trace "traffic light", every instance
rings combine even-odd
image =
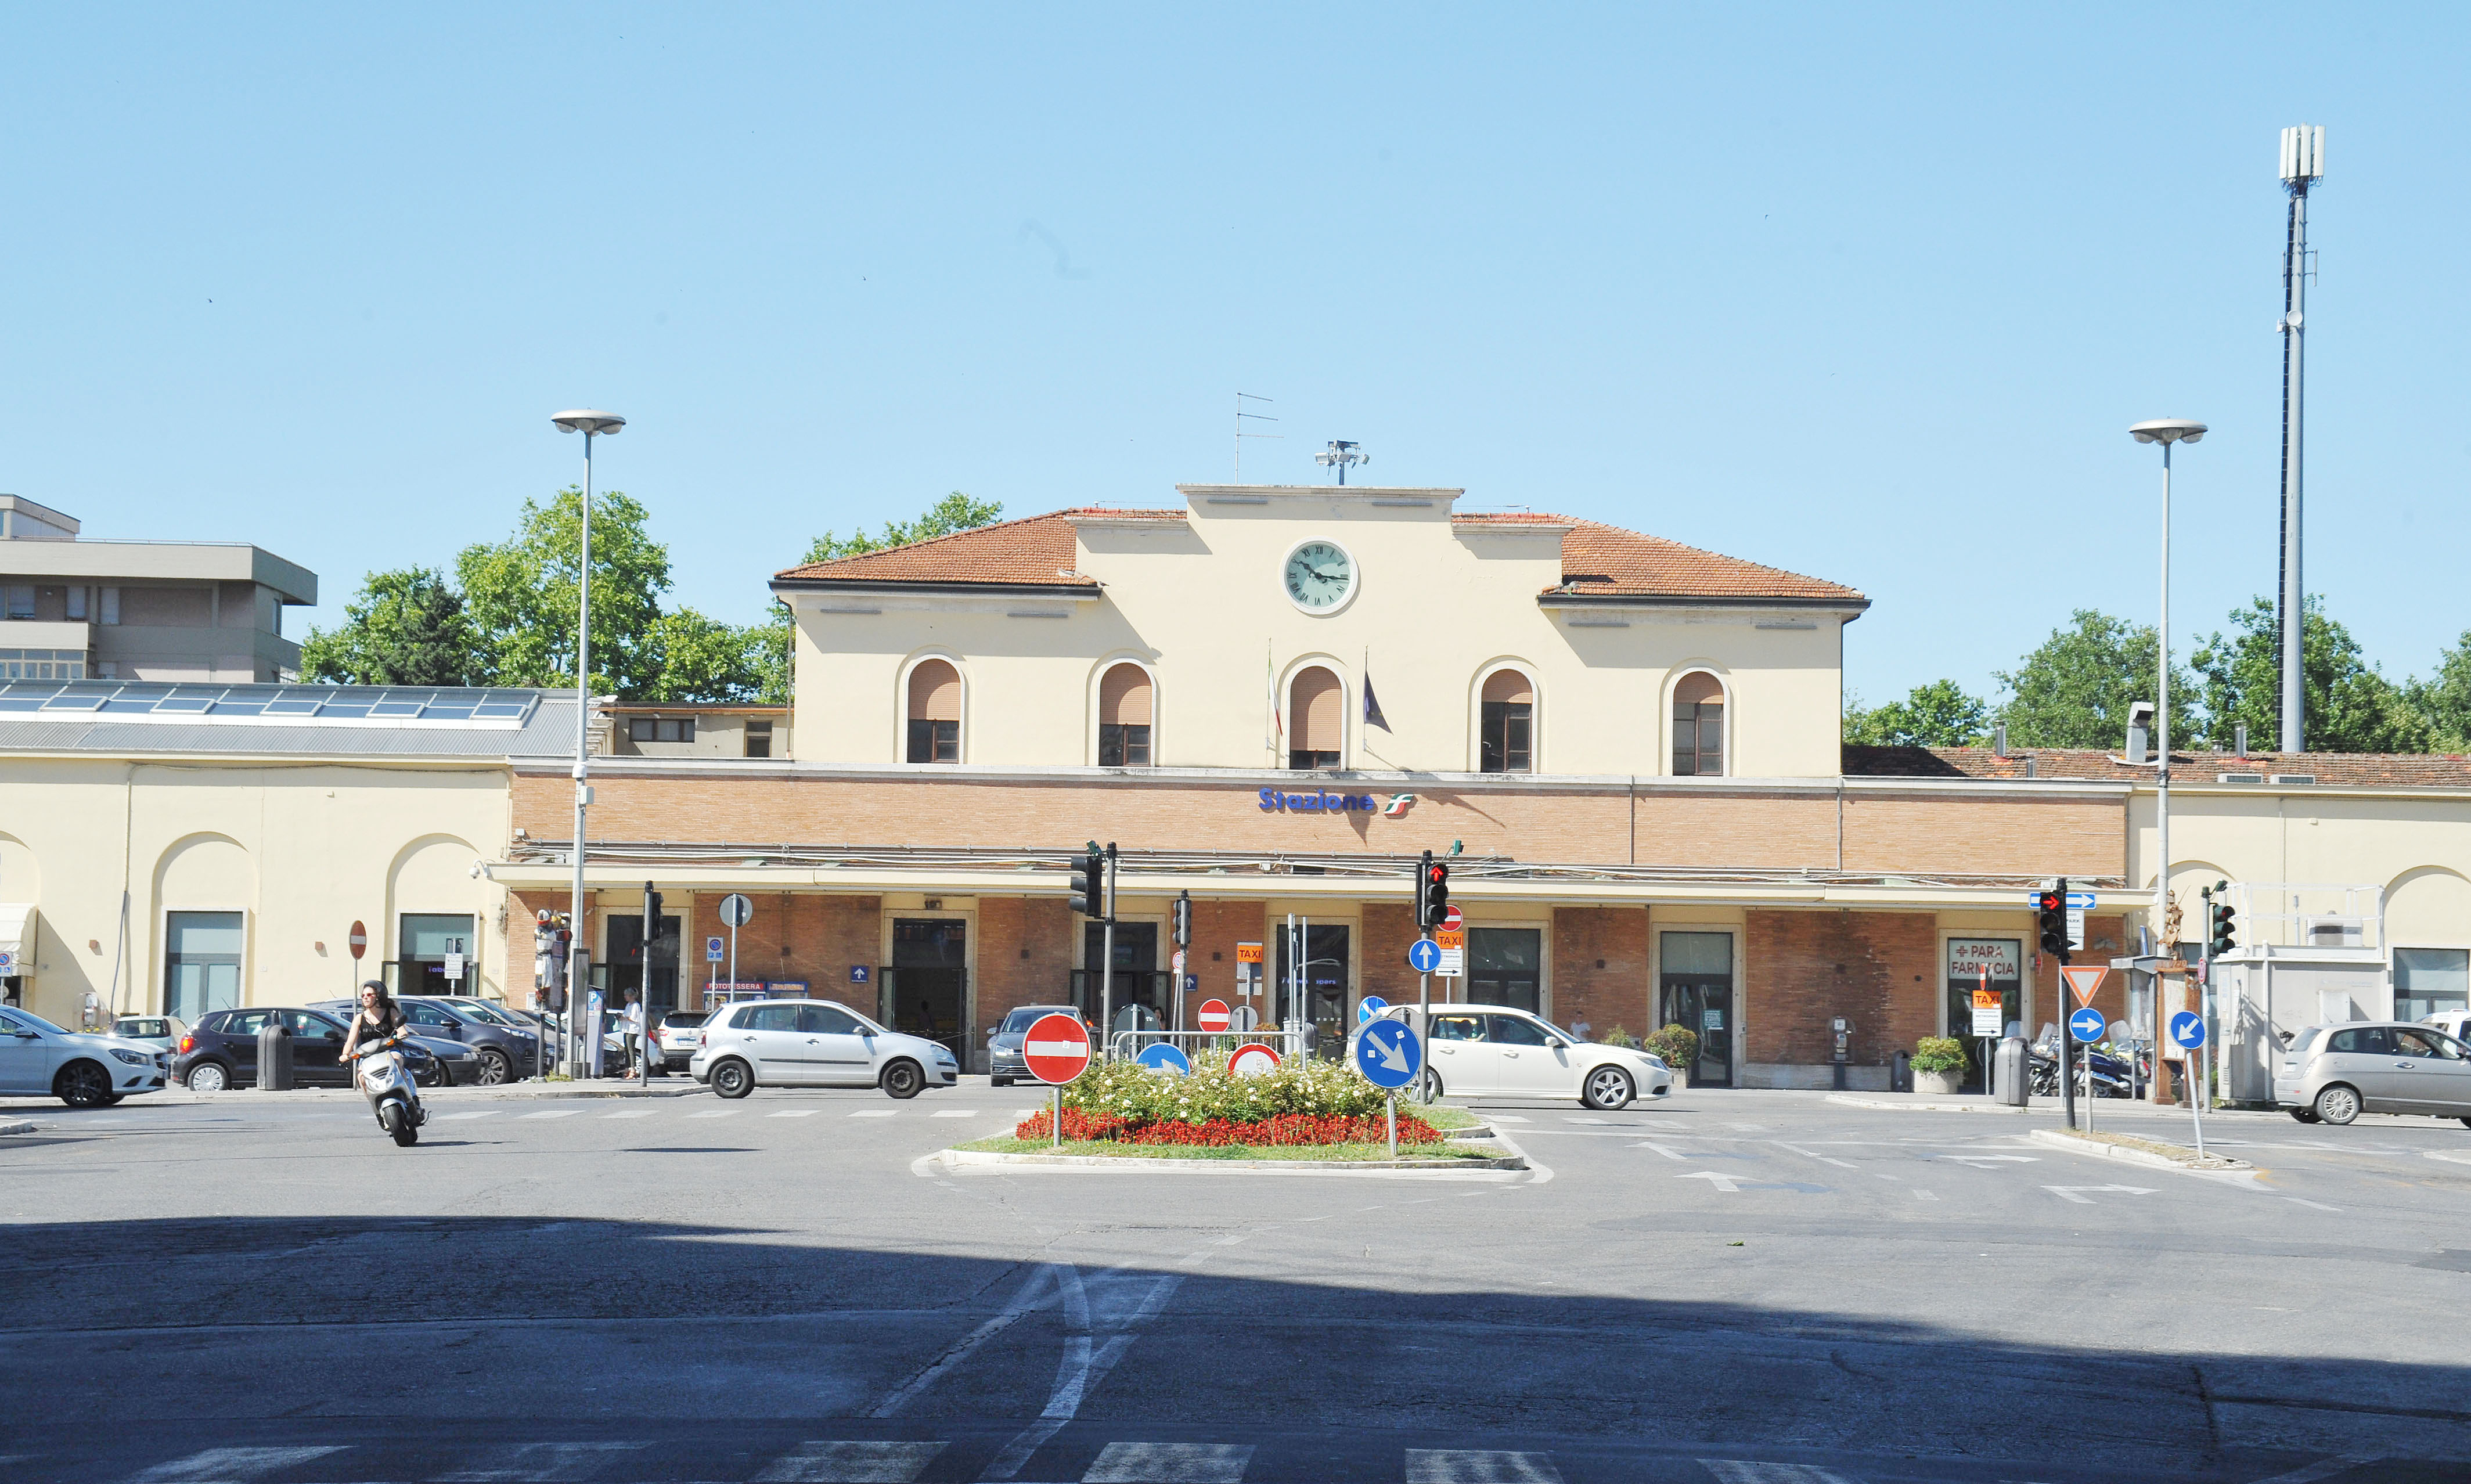
[[[2069,941],[2067,930],[2067,882],[2061,878],[2055,887],[2041,891],[2036,900],[2039,945],[2043,953],[2055,955],[2062,965],[2068,961]]]
[[[1171,922],[1171,935],[1174,946],[1180,949],[1188,947],[1191,940],[1191,926],[1192,905],[1188,890],[1182,893],[1173,905]]]
[[[2216,900],[2210,908],[2208,957],[2222,957],[2236,949],[2236,920],[2234,910],[2227,901]]]
[[[1446,860],[1437,860],[1427,851],[1424,856],[1420,878],[1420,924],[1426,929],[1439,928],[1446,920],[1449,909],[1448,882],[1449,869]]]
[[[653,883],[646,882],[644,892],[644,928],[642,956],[647,965],[651,962],[654,946],[661,936],[661,923],[664,899],[662,894],[656,890]]]
[[[1104,919],[1106,859],[1093,841],[1086,853],[1074,859],[1071,886],[1073,911],[1088,917]]]

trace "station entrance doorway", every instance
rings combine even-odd
[[[1698,1036],[1697,1055],[1687,1073],[1692,1086],[1730,1087],[1732,1080],[1731,1011],[1733,980],[1733,935],[1727,931],[1661,931],[1659,949],[1660,1012],[1657,1027],[1678,1024]]]
[[[2001,996],[1999,1019],[2002,1035],[2011,1025],[2020,1023],[2024,1013],[2021,978],[2022,939],[1998,937],[1951,937],[1946,941],[1945,1035],[1960,1040],[1967,1058],[1960,1091],[1982,1094],[1987,1088],[1983,1040],[1973,1034],[1974,994],[1981,989]]]
[[[892,962],[883,978],[881,1020],[895,1030],[942,1043],[959,1059],[967,1057],[967,921],[959,919],[895,919],[892,925]]]

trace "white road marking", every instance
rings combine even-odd
[[[1989,1167],[1999,1163],[2031,1163],[2037,1162],[2034,1157],[1998,1154],[1992,1155],[1971,1154],[1941,1154],[1925,1156],[1930,1159],[1950,1161],[1964,1164],[1976,1168]]]
[[[1191,1445],[1117,1442],[1108,1444],[1082,1477],[1082,1484],[1239,1484],[1255,1448],[1249,1445]]]
[[[803,1443],[795,1453],[781,1456],[753,1477],[757,1484],[910,1484],[933,1458],[948,1446],[945,1442],[877,1442],[813,1441]]]
[[[506,1467],[454,1472],[435,1476],[438,1484],[529,1484],[589,1480],[618,1460],[615,1456],[648,1447],[646,1443],[618,1441],[525,1444],[507,1446],[496,1450]]]
[[[1056,1280],[1057,1264],[1043,1264],[1021,1286],[1005,1308],[972,1331],[902,1386],[890,1394],[867,1415],[877,1418],[891,1417],[899,1408],[974,1353],[976,1349],[1028,1313],[1054,1302],[1046,1295]]]
[[[689,1115],[691,1119],[719,1119],[737,1116],[741,1110],[733,1108],[710,1111]]]
[[[852,1118],[890,1118],[896,1116],[896,1110],[859,1110],[847,1115]]]
[[[1562,1478],[1548,1452],[1418,1449],[1405,1449],[1405,1484],[1562,1484]]]
[[[660,1109],[630,1109],[603,1115],[604,1119],[622,1119],[654,1117],[668,1110]]]
[[[961,1119],[977,1117],[977,1109],[945,1109],[935,1111],[931,1116],[938,1119]]]
[[[1855,1484],[1848,1476],[1814,1466],[1746,1461],[1703,1459],[1697,1461],[1722,1484]]]
[[[1528,1118],[1519,1116],[1496,1113],[1481,1115],[1487,1121],[1498,1123],[1523,1123],[1531,1121]]]
[[[1565,1116],[1564,1121],[1576,1124],[1600,1125],[1610,1125],[1612,1120],[1597,1118],[1571,1116]]]
[[[1937,1201],[1939,1197],[1931,1190],[1916,1188],[1913,1192],[1917,1199]]]
[[[1633,1146],[1651,1149],[1669,1160],[1681,1161],[1686,1159],[1683,1154],[1658,1142],[1642,1142]]]
[[[2359,1466],[2379,1461],[2375,1457],[2365,1455],[2349,1455],[2330,1458],[2257,1481],[2252,1484],[2310,1484]]]
[[[306,1446],[302,1447],[248,1447],[211,1449],[152,1468],[136,1475],[131,1484],[200,1484],[205,1481],[247,1481],[342,1450],[341,1446]]]
[[[499,1116],[504,1110],[484,1110],[446,1115],[440,1121],[468,1120]]]
[[[1792,1152],[1844,1168],[1857,1168],[1852,1163],[1832,1157],[1816,1154],[1814,1151],[1777,1141],[1778,1146]]]
[[[2094,1204],[2088,1197],[2080,1191],[2127,1193],[2136,1195],[2155,1193],[2153,1190],[2116,1185],[2083,1187],[2044,1186],[2045,1190],[2074,1203]]]
[[[1745,1122],[1732,1122],[1728,1125],[1737,1130],[1751,1132],[1764,1132],[1768,1126],[1762,1123]]]
[[[574,1109],[565,1110],[550,1110],[519,1115],[519,1119],[541,1119],[564,1118],[577,1116],[583,1110]]]
[[[2342,1209],[2298,1197],[2284,1197],[2292,1202],[2322,1211],[2338,1213]]]
[[[811,1109],[804,1110],[789,1110],[771,1113],[767,1117],[778,1119],[806,1118],[814,1116],[820,1110]],[[810,1445],[819,1447],[825,1445]]]
[[[1713,1190],[1726,1192],[1738,1192],[1739,1187],[1731,1177],[1713,1171],[1701,1171],[1687,1174],[1676,1175],[1677,1179],[1690,1179],[1695,1178],[1707,1180]]]

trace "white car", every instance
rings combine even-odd
[[[1578,1041],[1523,1009],[1491,1004],[1432,1005],[1430,1029],[1420,1024],[1416,1005],[1397,1005],[1386,1010],[1383,1017],[1404,1021],[1423,1034],[1428,1077],[1434,1079],[1436,1095],[1573,1099],[1596,1111],[1620,1109],[1638,1097],[1657,1099],[1670,1095],[1674,1079],[1667,1066],[1651,1052]]]
[[[770,1000],[741,1002],[714,1011],[701,1027],[701,1044],[689,1062],[689,1073],[725,1098],[745,1097],[756,1086],[878,1086],[894,1098],[909,1098],[926,1087],[954,1087],[959,1072],[953,1052],[939,1043],[890,1030],[836,1002],[812,1000]]]
[[[56,1096],[75,1109],[109,1106],[128,1096],[163,1090],[169,1077],[171,1053],[146,1042],[109,1035],[68,1031],[20,1008],[0,1009],[0,1095]]]

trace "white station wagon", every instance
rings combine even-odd
[[[836,1002],[808,1000],[770,1000],[740,1002],[713,1012],[700,1028],[701,1044],[689,1061],[689,1073],[725,1098],[744,1097],[758,1086],[878,1086],[894,1098],[909,1098],[925,1088],[955,1086],[959,1070],[953,1051],[936,1042],[890,1030]]]
[[[1417,1006],[1393,1005],[1382,1015],[1406,1022],[1423,1033],[1428,1076],[1437,1082],[1436,1093],[1456,1096],[1518,1097],[1575,1100],[1593,1110],[1618,1109],[1637,1098],[1663,1098],[1672,1093],[1673,1076],[1661,1059],[1643,1051],[1578,1041],[1523,1009],[1491,1004],[1432,1005],[1430,1029],[1420,1025]]]

